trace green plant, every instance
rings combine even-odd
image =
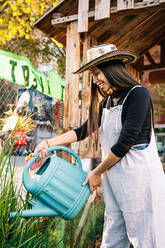
[[[0,193],[0,248],[22,248],[20,247],[27,248],[49,248],[49,231],[51,227],[52,218],[15,218],[9,219],[9,213],[15,211],[19,211],[23,209],[29,208],[28,200],[30,195],[27,192],[25,199],[22,198],[22,187],[18,187],[14,182],[15,168],[15,162],[12,166],[11,161],[11,155],[13,147],[13,143],[9,151],[5,156],[7,147],[10,141],[9,139],[3,148],[0,157],[0,186],[1,184]]]
[[[15,184],[14,181],[16,165],[11,163],[11,157],[13,146],[12,144],[8,153],[6,154],[7,147],[10,142],[10,138],[4,146],[0,156],[0,186],[1,184],[0,193],[0,248],[74,248],[79,248],[96,247],[95,244],[102,236],[104,205],[102,197],[92,203],[89,210],[86,221],[80,234],[74,246],[74,236],[78,225],[82,216],[84,209],[82,209],[78,215],[73,219],[69,221],[66,221],[58,217],[13,218],[9,219],[9,213],[12,212],[30,208],[28,201],[30,195],[27,193],[24,200],[22,196],[22,187]]]
[[[104,203],[102,195],[100,197],[91,204],[87,217],[87,219],[76,242],[76,244],[74,244],[74,238],[76,230],[81,218],[84,211],[84,209],[82,209],[78,215],[73,220],[69,221],[65,221],[64,229],[64,236],[63,241],[65,245],[66,248],[86,248],[90,247],[91,248],[100,247],[95,245],[99,239],[100,240],[102,236],[103,225],[104,217]]]

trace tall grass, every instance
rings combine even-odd
[[[29,196],[28,192],[26,195],[26,199],[22,199],[22,186],[17,186],[14,182],[14,178],[16,170],[14,169],[16,168],[15,163],[11,165],[11,156],[13,145],[11,147],[8,153],[5,155],[9,141],[8,141],[0,155],[0,248],[9,248],[7,247],[14,248],[45,248],[49,247],[49,233],[53,225],[53,224],[57,222],[56,217],[52,218],[15,218],[9,219],[9,212],[20,211],[23,209],[31,208],[28,203]]]

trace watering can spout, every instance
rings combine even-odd
[[[37,208],[38,209],[34,208],[30,209],[21,211],[22,212],[12,212],[9,214],[9,218],[20,217],[39,217],[54,216],[59,216],[59,214],[54,210],[53,209],[44,207],[45,208],[39,208],[41,209]]]
[[[42,204],[41,202],[37,200],[37,201],[33,199],[29,199],[28,202],[32,205],[32,209],[29,209],[18,212],[12,212],[9,214],[9,218],[18,217],[38,217],[55,216],[59,216],[59,213],[53,209],[47,206]]]

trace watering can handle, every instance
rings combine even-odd
[[[52,146],[54,147],[50,147],[45,150],[48,152],[57,151],[61,150],[66,152],[70,154],[76,159],[77,165],[79,167],[81,168],[79,169],[82,169],[82,165],[81,161],[79,157],[72,149],[62,146]]]
[[[72,150],[66,147],[62,146],[55,146],[47,148],[46,149],[47,152],[60,151],[58,150],[64,151],[70,154],[76,159],[77,165],[81,170],[82,168],[82,164],[80,159],[76,153]],[[32,165],[39,157],[39,156],[41,153],[40,151],[35,157],[31,158],[29,162],[27,164],[24,170],[25,171],[27,171]]]

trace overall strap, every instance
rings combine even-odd
[[[122,106],[123,106],[127,98],[133,89],[137,88],[138,87],[143,87],[141,85],[137,85],[131,88],[131,89],[125,97],[123,101]]]
[[[109,108],[111,105],[111,96],[109,95],[107,99],[107,100],[105,108]]]

